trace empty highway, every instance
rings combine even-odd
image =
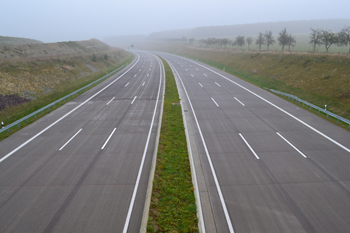
[[[134,61],[130,65],[107,80],[4,140],[0,142],[0,232],[139,232],[152,160],[156,148],[155,146],[163,98],[164,82],[163,66],[157,57],[148,53],[136,52]]]
[[[192,154],[199,188],[201,208],[203,211],[205,232],[264,232],[269,233],[294,232],[350,232],[350,133],[343,129],[283,99],[238,78],[199,62],[169,54],[159,53],[172,66],[178,85]]]

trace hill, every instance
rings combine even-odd
[[[0,46],[0,120],[8,124],[74,91],[92,82],[133,59],[133,56],[125,50],[111,47],[100,41],[95,39],[85,41],[65,42],[58,43],[15,45]],[[6,134],[4,138],[10,134]]]
[[[22,38],[14,37],[0,36],[0,46],[9,45],[13,45],[30,44],[39,44],[43,43],[43,42],[36,40],[32,39]]]
[[[111,47],[100,41],[95,39],[85,41],[65,42],[41,44],[14,45],[0,46],[0,94],[5,95],[9,95],[13,94],[30,99],[40,98],[51,92],[57,91],[57,89],[65,89],[67,84],[72,84],[91,75],[109,70],[125,61],[130,55],[127,51],[117,48]]]
[[[52,43],[32,44],[12,45],[0,46],[0,61],[19,59],[47,58],[51,58],[57,56],[74,56],[88,54],[106,52],[110,52],[116,49],[96,39],[93,39],[85,41],[75,41]]]
[[[340,31],[344,26],[350,26],[350,19],[322,19],[320,20],[311,20],[291,21],[269,22],[250,24],[231,25],[219,26],[209,26],[199,27],[191,29],[185,29],[168,31],[154,32],[149,35],[149,38],[154,39],[180,38],[184,36],[188,38],[195,38],[218,37],[229,37],[241,35],[242,36],[258,35],[260,32],[264,32],[270,30],[275,34],[282,30],[283,28],[287,28],[288,32],[294,34],[310,34],[310,28],[319,28],[325,30],[331,30],[334,32]]]

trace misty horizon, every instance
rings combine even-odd
[[[0,35],[5,36],[35,39],[46,43],[62,41],[76,41],[94,38],[101,39],[113,36],[136,35],[147,35],[158,32],[176,30],[187,30],[200,27],[254,24],[258,23],[269,22],[327,19],[349,19],[348,10],[350,6],[350,1],[336,0],[331,3],[323,1],[306,1],[297,0],[292,3],[273,0],[262,1],[254,0],[247,2],[234,2],[226,0],[206,1],[193,0],[189,1],[182,0],[172,1],[163,1],[151,0],[147,1],[133,0],[126,2],[116,2],[109,0],[102,0],[98,2],[91,0],[81,1],[83,0],[59,1],[55,0],[48,2],[43,0],[31,1],[20,0],[15,2],[9,1],[2,3],[4,11],[0,17],[1,21],[6,23],[0,24]]]

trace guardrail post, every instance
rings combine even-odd
[[[8,127],[8,130],[7,130],[9,134],[10,132]]]
[[[19,122],[17,128],[21,127],[19,125],[19,124]]]

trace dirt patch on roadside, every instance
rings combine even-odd
[[[27,99],[16,95],[1,95],[0,93],[0,111],[1,111],[7,107],[5,106],[15,106],[26,102],[30,102],[31,101]]]

